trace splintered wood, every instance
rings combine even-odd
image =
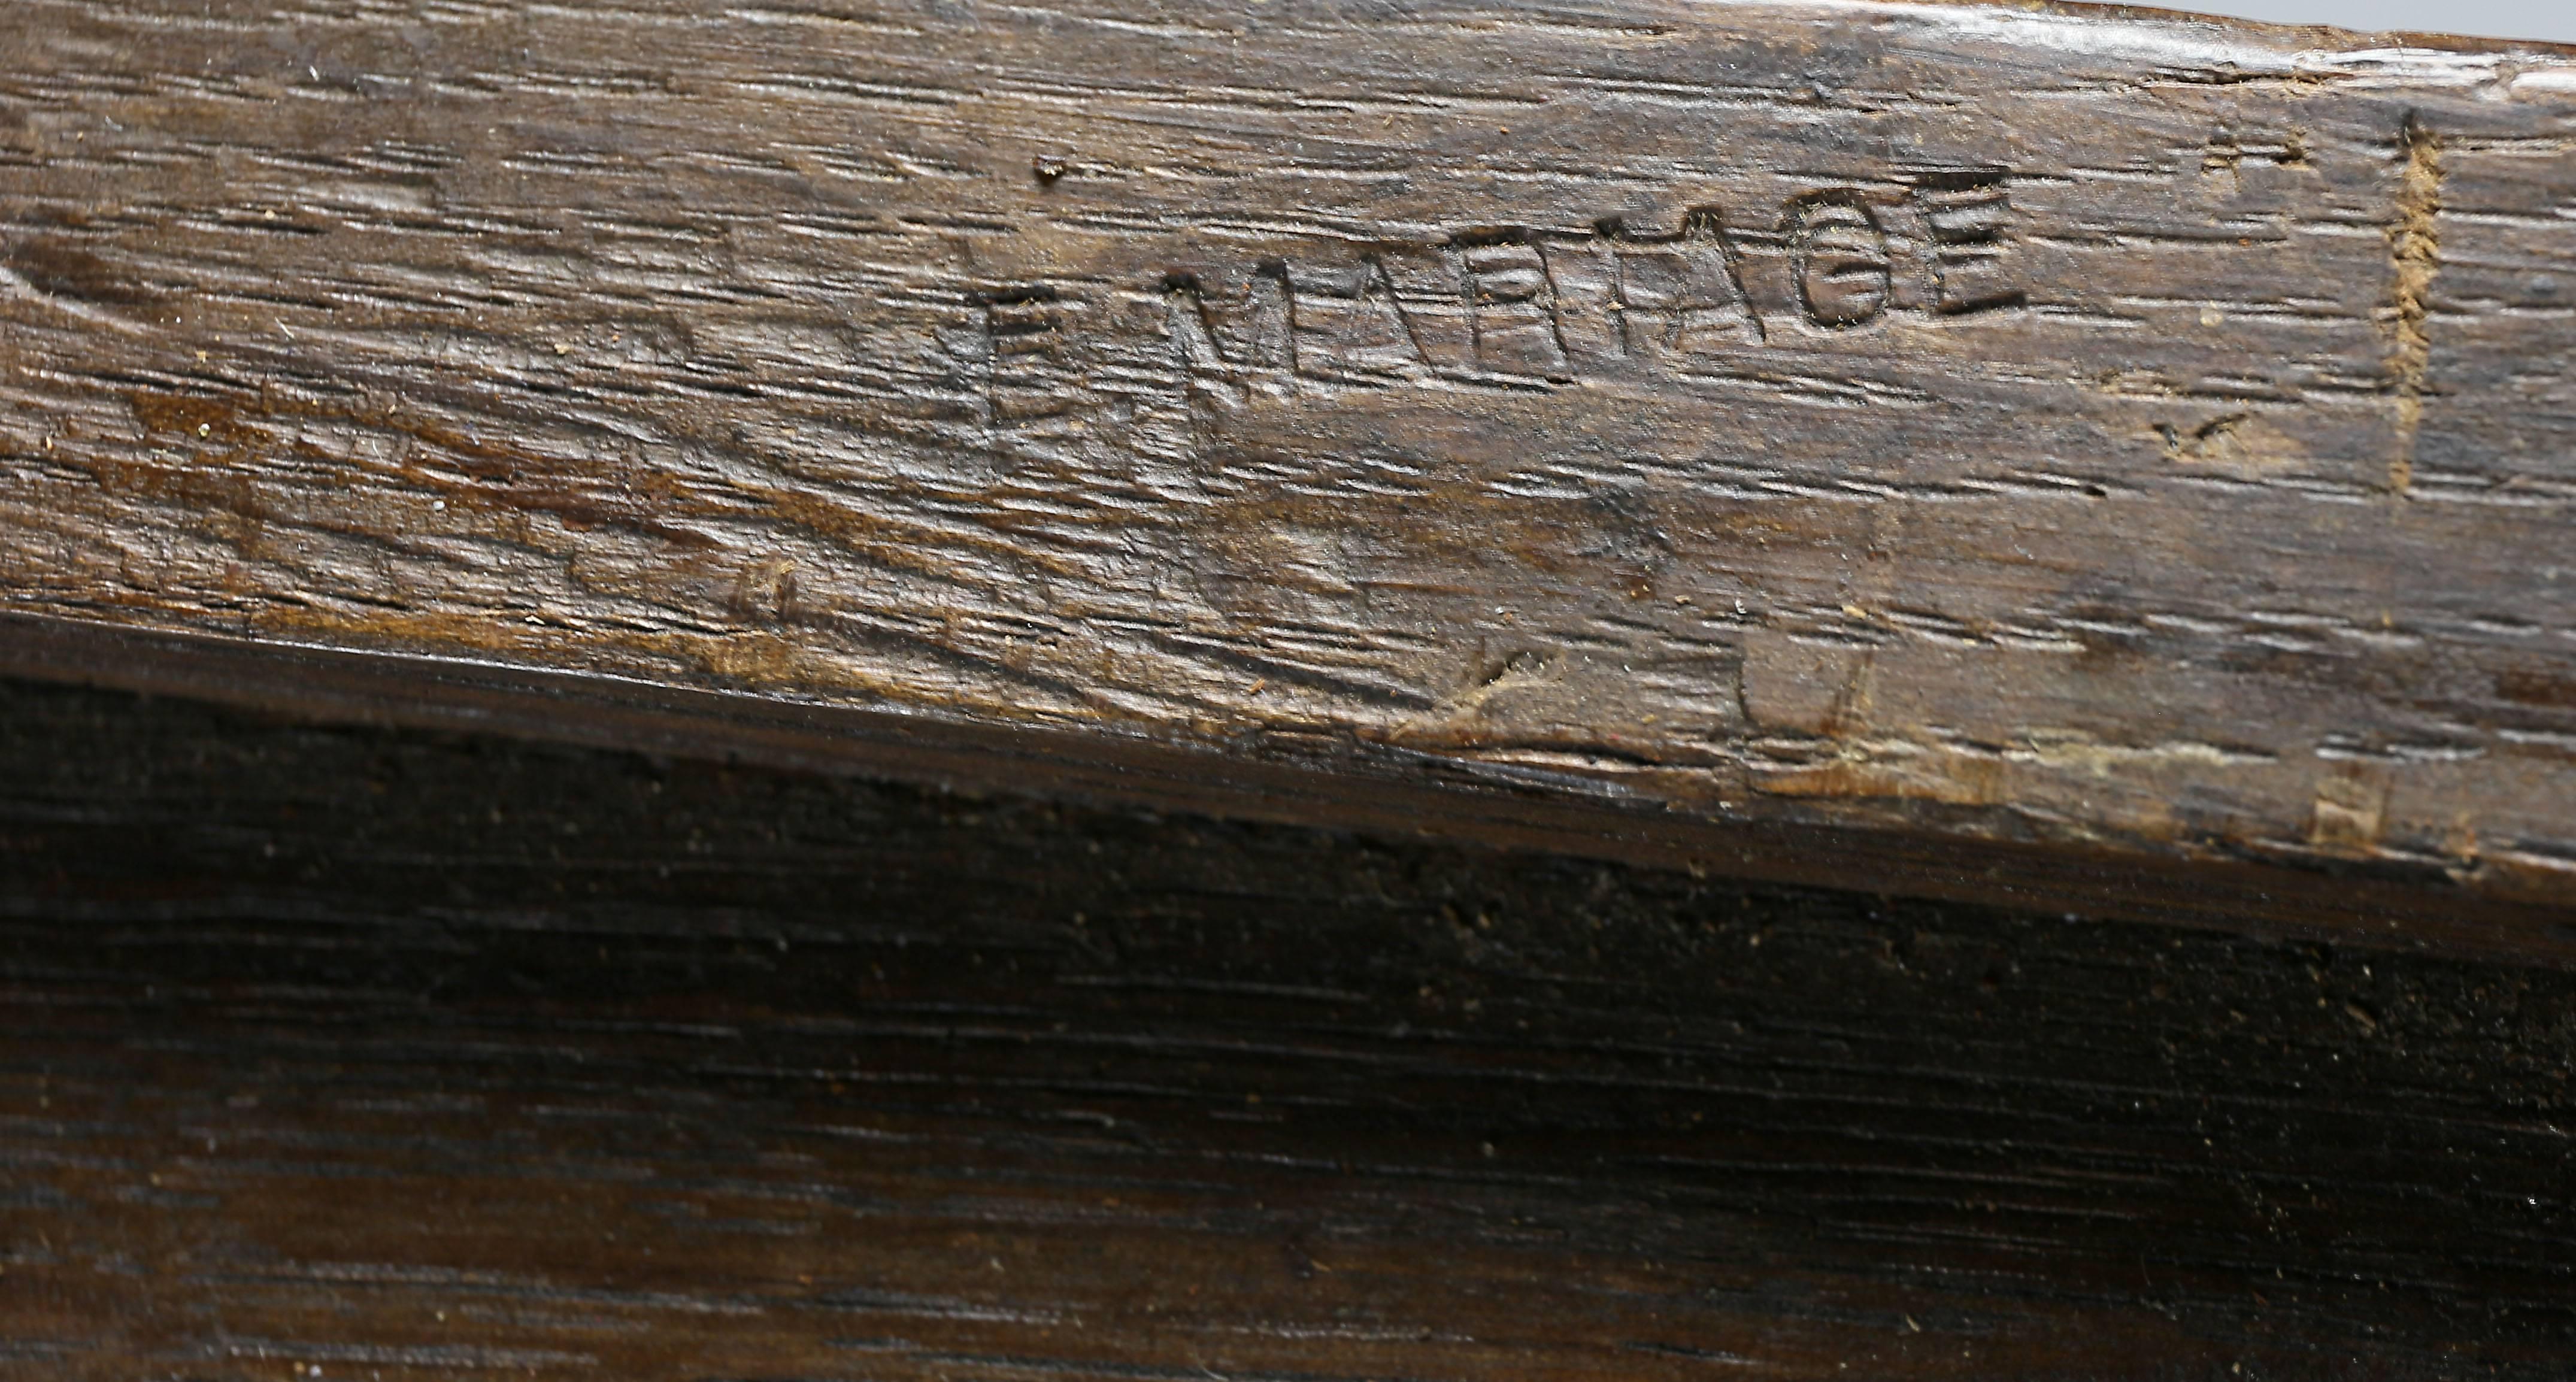
[[[1324,743],[1419,756],[1525,791],[1667,803],[1710,820],[1795,820],[2160,852],[2389,863],[2523,897],[2576,894],[2576,62],[2562,52],[2399,49],[2336,33],[1937,5],[1093,0],[1009,7],[938,0],[402,5],[345,0],[18,0],[0,13],[0,588],[15,611],[285,644],[388,650],[1294,757]]]

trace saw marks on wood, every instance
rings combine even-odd
[[[2576,278],[2576,67],[2556,55],[2321,48],[2319,35],[1951,6],[1215,3],[522,6],[28,1],[0,19],[0,589],[20,611],[294,642],[418,651],[810,699],[1290,752],[1321,735],[1733,819],[1800,820],[2412,869],[2521,895],[2564,896],[2576,856],[2576,589],[2566,566]]]

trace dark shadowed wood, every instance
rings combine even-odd
[[[2225,928],[2239,932],[2565,963],[2576,959],[2576,931],[2565,908],[2464,891],[2450,875],[2380,862],[2298,870],[2224,859],[2175,860],[2052,843],[1971,841],[1929,832],[1762,820],[1706,821],[1565,776],[1527,776],[1434,756],[1308,743],[1300,753],[1186,745],[1053,728],[1007,727],[472,663],[310,649],[0,617],[0,673],[223,701],[318,722],[466,730],[798,770],[895,778],[945,788],[1363,830],[1382,836],[1431,836],[1742,878]]]
[[[797,1381],[1697,1382],[1708,1377],[2200,1382],[2564,1377],[2576,1340],[2568,1160],[2576,978],[2557,969],[1692,879],[1687,873],[1176,817],[1155,819],[478,737],[298,725],[189,703],[0,682],[0,1375],[54,1380]]]
[[[2253,859],[2406,874],[2489,897],[2564,900],[2576,855],[2576,582],[2567,563],[2576,278],[2576,61],[2553,49],[2423,48],[2152,16],[1927,6],[1679,4],[1679,0],[990,4],[951,0],[381,5],[350,0],[17,0],[0,21],[0,591],[29,616],[481,662],[751,699],[709,735],[805,704],[908,713],[937,725],[1169,747],[1245,764],[1378,765],[1753,830],[1797,826],[2162,859]],[[1316,811],[1362,811],[1374,778]]]

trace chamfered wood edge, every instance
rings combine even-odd
[[[1899,0],[1903,3],[1945,8],[1997,10],[2109,22],[2204,25],[2244,37],[2300,40],[2338,48],[2351,47],[2350,40],[2397,39],[2412,47],[2464,55],[2522,53],[2553,57],[2576,56],[2576,42],[2455,34],[2436,29],[2357,29],[2338,25],[2290,23],[2252,19],[2176,6],[2087,3],[2083,0],[2036,0],[2030,3],[2000,4],[1993,0]]]
[[[2473,893],[2436,873],[2404,876],[2231,858],[2160,858],[2082,844],[1999,842],[1942,834],[1686,815],[1587,781],[1516,782],[1500,772],[1355,741],[1255,744],[1231,751],[1112,732],[988,725],[918,713],[792,702],[749,694],[417,655],[266,643],[0,613],[0,675],[190,698],[317,722],[478,733],[773,768],[880,778],[950,791],[1015,795],[1555,853],[1749,879],[2398,949],[2448,952],[2554,964],[2576,961],[2576,910]]]

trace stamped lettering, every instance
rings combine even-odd
[[[1074,409],[1078,383],[1063,360],[1068,306],[1053,287],[1031,284],[988,294],[982,299],[987,371],[984,389],[988,424],[997,429],[1021,427],[1063,416]]]
[[[1825,328],[1848,328],[1873,322],[1887,309],[1895,279],[1889,237],[1865,201],[1854,193],[1823,193],[1794,205],[1789,248],[1801,307],[1809,322]]]
[[[1932,244],[1935,283],[1934,311],[1957,315],[2022,305],[2026,293],[2015,280],[2009,260],[2009,227],[2013,215],[2003,174],[1987,172],[1929,175],[1919,182],[1913,205],[1922,215]]]
[[[1395,284],[1382,260],[1372,257],[1350,267],[1291,264],[1284,269],[1293,369],[1311,378],[1360,382],[1384,381],[1405,377],[1425,364],[1423,352],[1412,326],[1398,304]]]
[[[1766,330],[1746,291],[1734,248],[1717,209],[1698,209],[1685,217],[1679,234],[1666,237],[1637,237],[1621,222],[1604,222],[1589,239],[1559,239],[1549,244],[1548,265],[1558,293],[1560,328],[1581,359],[1598,367],[1674,354],[1711,353],[1762,341]]]
[[[1824,188],[1789,199],[1762,229],[1745,228],[1719,206],[1696,206],[1659,233],[1609,218],[1584,232],[1515,228],[1463,230],[1438,243],[1386,248],[1338,264],[1276,259],[1221,292],[1192,272],[1166,276],[1171,336],[1192,378],[1219,392],[1241,389],[1263,372],[1346,386],[1382,386],[1424,374],[1545,385],[1585,379],[1687,377],[1701,360],[1760,350],[1783,328],[1830,335],[1866,330],[1896,313],[1958,317],[2022,305],[2026,292],[2013,275],[2010,188],[2002,172],[1924,172],[1892,186]]]

